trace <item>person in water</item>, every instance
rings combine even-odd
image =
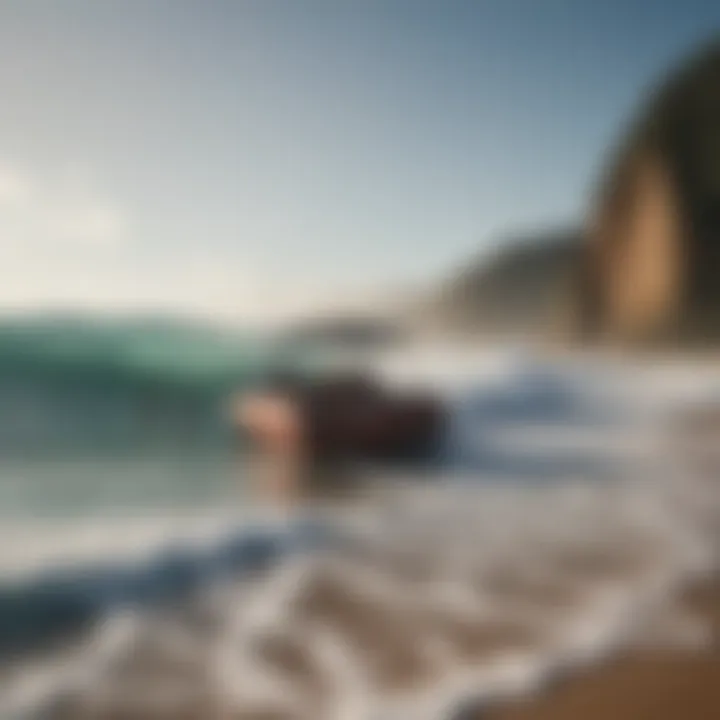
[[[349,465],[359,461],[392,462],[429,461],[437,456],[445,434],[446,412],[440,401],[428,394],[391,392],[366,375],[347,373],[317,378],[303,377],[294,373],[278,373],[267,380],[261,388],[238,399],[234,414],[236,426],[262,456],[272,461],[274,472],[262,480],[262,491],[275,497],[298,499],[309,492],[331,490],[341,482]]]

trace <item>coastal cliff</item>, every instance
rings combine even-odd
[[[720,147],[720,38],[714,39],[660,85],[641,108],[606,169],[592,202],[587,225],[588,240],[583,253],[577,289],[577,328],[584,339],[624,344],[660,344],[679,345],[714,344],[720,341]]]
[[[494,254],[464,263],[461,268],[444,279],[410,313],[412,322],[432,331],[484,338],[537,335],[558,331],[563,327],[568,311],[573,281],[581,250],[581,232],[575,229],[564,229],[558,231],[510,239]]]

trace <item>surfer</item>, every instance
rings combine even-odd
[[[439,400],[429,395],[391,392],[366,375],[348,373],[313,379],[285,372],[270,378],[263,387],[238,399],[234,406],[234,421],[238,429],[249,439],[251,446],[274,464],[273,480],[265,479],[262,487],[276,496],[296,498],[308,492],[331,489],[339,484],[349,464],[361,461],[391,462],[431,460],[437,452],[445,430],[445,411]]]

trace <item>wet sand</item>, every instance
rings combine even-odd
[[[561,682],[531,699],[498,709],[470,714],[472,720],[595,720],[715,720],[720,717],[720,578],[711,584],[687,594],[688,606],[710,621],[715,631],[714,643],[706,651],[672,650],[635,651],[580,676]]]

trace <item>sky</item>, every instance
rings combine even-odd
[[[119,312],[147,310],[261,322],[319,307],[371,303],[432,282],[470,258],[524,233],[581,221],[606,155],[650,88],[693,47],[720,29],[720,3],[711,0],[167,0],[0,0],[0,311],[53,308]]]

